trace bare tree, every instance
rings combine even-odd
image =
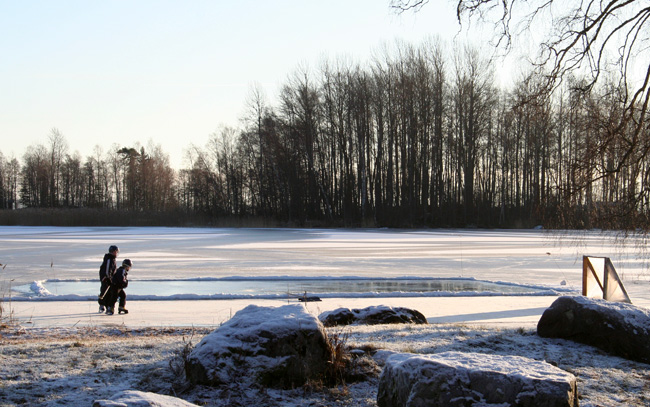
[[[244,143],[245,155],[250,164],[250,189],[253,201],[252,208],[258,215],[265,216],[270,214],[271,201],[269,188],[272,181],[267,178],[270,176],[271,158],[268,152],[269,137],[268,120],[272,114],[263,90],[259,84],[251,88],[246,104],[246,113],[243,119],[246,129],[242,136]]]
[[[16,209],[18,205],[18,189],[20,173],[20,164],[16,158],[12,156],[12,159],[7,162],[6,171],[7,179],[7,183],[9,202],[9,209]]]
[[[303,67],[289,78],[289,83],[282,88],[280,116],[288,130],[288,140],[298,154],[294,169],[293,180],[291,184],[291,210],[301,222],[307,217],[319,217],[324,207],[327,214],[331,214],[331,207],[327,193],[327,189],[321,182],[319,163],[317,156],[321,148],[322,139],[322,122],[323,116],[320,90],[316,83],[312,80],[312,76],[308,69]],[[301,175],[304,171],[306,179]],[[304,186],[306,181],[306,191]]]
[[[49,140],[49,180],[50,184],[49,189],[50,190],[49,205],[53,207],[59,206],[60,194],[61,171],[63,163],[68,147],[67,141],[61,132],[57,129],[53,128],[48,138]]]
[[[44,207],[48,205],[49,189],[50,184],[49,179],[48,168],[49,162],[47,149],[41,144],[29,146],[23,157],[23,166],[21,172],[21,185],[20,189],[21,203],[27,207]]]
[[[458,178],[462,199],[465,222],[475,222],[476,220],[473,214],[475,203],[475,180],[480,149],[486,141],[492,108],[494,104],[494,91],[492,87],[493,75],[487,60],[481,57],[475,48],[466,48],[462,54],[457,56],[455,72],[455,81],[453,93],[455,136],[457,140],[456,145],[458,157]]]
[[[15,157],[10,159],[4,157],[1,151],[0,153],[0,209],[15,209],[17,201],[17,191],[18,179],[20,172],[20,165]]]
[[[60,192],[62,205],[66,207],[75,207],[81,205],[81,201],[84,184],[82,176],[81,158],[80,154],[77,152],[71,156],[72,155],[67,154],[61,168],[61,179]]]
[[[243,215],[245,206],[243,186],[244,181],[240,150],[237,141],[238,130],[234,128],[226,126],[222,126],[219,131],[211,134],[208,142],[207,149],[209,152],[210,163],[205,164],[211,166],[213,172],[209,174],[210,178],[210,182],[213,186],[214,190],[210,192],[210,196],[215,199],[213,213],[228,215]]]

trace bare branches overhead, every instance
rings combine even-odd
[[[411,10],[418,10],[429,2],[428,0],[391,0],[390,4],[392,8],[401,12]]]

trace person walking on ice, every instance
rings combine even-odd
[[[111,279],[117,267],[116,264],[116,258],[119,253],[118,246],[112,245],[108,248],[108,253],[105,254],[99,270],[99,278],[101,283],[99,297],[98,295],[99,311],[100,313],[104,312],[107,305],[107,300],[109,293]]]
[[[107,303],[108,308],[106,314],[113,315],[115,303],[119,297],[118,311],[119,314],[128,314],[128,310],[125,308],[126,302],[126,294],[124,290],[128,285],[128,272],[132,267],[132,263],[130,259],[124,259],[121,267],[118,268],[113,275],[111,281],[111,286],[109,292],[111,296],[110,297],[109,303]]]

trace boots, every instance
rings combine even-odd
[[[106,307],[106,314],[109,315],[113,315],[114,313],[114,308],[112,307]]]
[[[118,314],[128,314],[128,310],[123,307],[118,307]]]
[[[104,313],[105,311],[105,307],[104,305],[100,305],[99,308],[99,313]]]

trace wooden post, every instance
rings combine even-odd
[[[583,297],[588,295],[587,288],[587,284],[589,272],[589,260],[587,256],[583,256],[583,264],[582,287],[582,293]]]

